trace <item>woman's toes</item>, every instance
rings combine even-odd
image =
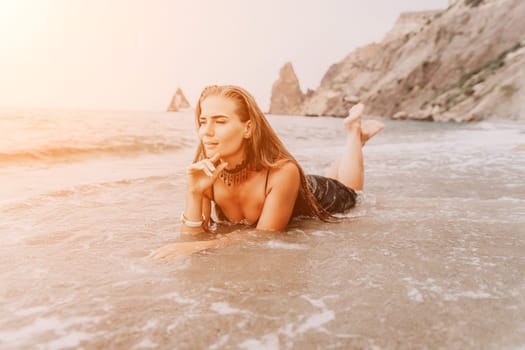
[[[360,103],[358,103],[351,108],[349,112],[349,116],[344,119],[344,123],[347,128],[350,129],[355,127],[360,126],[362,115],[364,108],[364,104]]]
[[[365,120],[361,125],[361,139],[363,144],[376,134],[381,131],[384,127],[384,123],[381,122],[376,120]]]

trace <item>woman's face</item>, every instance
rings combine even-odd
[[[250,121],[242,122],[237,110],[237,105],[233,100],[222,96],[208,96],[201,103],[201,113],[199,119],[199,128],[198,133],[205,150],[205,153],[208,158],[213,156],[214,154],[219,153],[221,158],[227,161],[236,163],[241,162],[244,158],[244,143],[245,137],[249,136],[249,131]]]

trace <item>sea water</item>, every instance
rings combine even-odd
[[[511,349],[525,347],[525,154],[525,125],[517,123],[490,123],[460,124],[388,121],[384,130],[365,145],[365,186],[356,208],[341,217],[341,222],[328,224],[314,220],[295,220],[285,232],[270,234],[243,227],[228,228],[236,239],[224,246],[183,258],[153,260],[148,256],[155,249],[180,240],[178,216],[183,208],[185,167],[192,161],[197,140],[192,113],[1,109],[0,120],[0,348],[85,348],[269,349],[350,348],[470,348]],[[308,173],[322,174],[343,149],[345,136],[341,119],[291,116],[269,116],[271,124]]]

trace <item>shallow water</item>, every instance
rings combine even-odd
[[[189,113],[22,111],[0,111],[0,234],[3,240],[0,251],[0,348],[178,348],[182,349],[263,348],[470,348],[511,349],[525,347],[525,185],[525,153],[512,150],[525,142],[525,124],[484,123],[463,125],[389,121],[385,130],[365,146],[366,184],[357,207],[333,225],[311,220],[295,221],[285,233],[266,234],[239,227],[230,228],[222,247],[180,259],[152,260],[147,256],[158,247],[180,240],[178,216],[182,209],[183,169],[193,156],[194,131]],[[344,138],[340,119],[271,116],[270,121],[308,173],[321,173],[343,146]]]

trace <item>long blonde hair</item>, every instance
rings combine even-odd
[[[221,86],[215,85],[204,87],[196,106],[195,115],[197,128],[200,128],[201,103],[209,96],[220,96],[231,99],[237,105],[237,112],[243,122],[250,120],[252,124],[252,130],[251,137],[246,140],[246,148],[247,164],[250,169],[258,171],[262,169],[275,168],[288,161],[294,163],[300,171],[300,187],[297,201],[302,199],[306,207],[298,214],[317,217],[324,221],[331,221],[334,217],[323,209],[319,204],[309,189],[304,172],[296,160],[286,148],[270,125],[268,121],[254,99],[249,92],[239,86],[225,85]],[[196,162],[206,158],[203,143],[199,142],[194,160]]]

